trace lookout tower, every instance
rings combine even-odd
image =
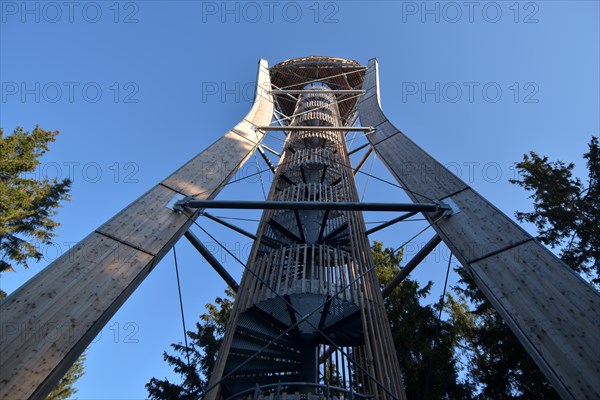
[[[236,293],[234,307],[208,388],[200,397],[211,400],[288,399],[405,399],[402,381],[383,302],[384,297],[442,240],[480,288],[563,399],[600,399],[600,294],[514,222],[418,146],[388,120],[381,108],[378,63],[372,59],[366,67],[355,61],[329,57],[308,57],[285,61],[269,68],[266,60],[260,60],[254,102],[248,114],[239,124],[90,234],[0,303],[0,400],[43,399],[125,301],[179,239],[185,235]],[[370,254],[368,235],[420,212],[436,232],[386,289],[381,290]],[[374,152],[413,202],[360,203],[354,177],[366,158],[351,166],[345,135],[350,131],[365,133],[367,153]],[[188,229],[203,214],[255,240],[239,285]],[[255,151],[259,153],[274,172],[273,183],[266,201],[218,200],[217,195]],[[247,232],[204,211],[211,208],[264,209],[256,234]],[[366,231],[361,211],[404,211],[403,215]],[[276,130],[286,134],[283,149],[273,150],[262,144],[266,132]],[[276,167],[265,154],[267,150],[280,157]],[[217,170],[207,171],[206,165],[219,165]]]

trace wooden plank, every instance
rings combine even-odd
[[[427,201],[431,199],[440,199],[464,189],[468,186],[389,122],[382,113],[370,112],[373,107],[378,107],[378,99],[374,96],[360,101],[361,124],[366,125],[365,118],[375,127],[376,131],[366,136],[381,159],[395,159],[400,160],[392,168],[385,164],[402,187],[411,190],[409,194],[415,201]],[[413,187],[427,187],[427,193],[420,192]]]
[[[562,398],[567,399],[600,399],[600,347],[600,294],[504,214],[431,157],[390,123],[380,109],[377,62],[371,59],[363,86],[367,93],[359,104],[359,113],[362,126],[377,126],[379,131],[367,137],[377,154],[414,201],[449,198],[454,200],[461,212],[434,224],[434,228],[466,269],[472,273],[478,285],[510,327]],[[432,223],[434,216],[426,215]]]
[[[109,319],[111,314],[104,311],[123,303],[154,266],[154,257],[97,234],[92,234],[70,252],[61,257],[52,264],[55,271],[66,272],[54,280],[47,279],[22,287],[19,293],[8,298],[2,305],[3,329],[10,329],[15,335],[3,334],[2,350],[1,393],[5,399],[28,398],[36,387],[24,386],[21,382],[41,382],[65,361],[65,354],[74,351],[83,351]],[[90,257],[90,245],[99,252]],[[141,265],[140,269],[122,267],[132,265]],[[75,277],[69,270],[76,270]],[[115,297],[116,291],[121,296]]]
[[[554,261],[556,257],[534,241],[530,241],[472,264],[471,268],[477,277],[486,287],[506,315],[517,320],[527,322],[518,324],[525,337],[532,343],[532,347],[553,349],[543,355],[548,366],[565,384],[570,392],[582,394],[582,398],[593,398],[588,393],[600,393],[600,345],[600,311],[597,300],[597,292],[587,285],[577,287],[569,283],[580,278]],[[579,322],[575,325],[571,324],[572,319]],[[505,278],[506,274],[510,276],[510,282]],[[560,301],[567,297],[570,301]],[[555,279],[546,279],[550,275]]]
[[[255,102],[245,120],[122,211],[18,289],[0,304],[1,325],[0,334],[0,399],[36,399],[44,397],[163,256],[188,228],[197,214],[178,214],[165,207],[175,194],[196,195],[198,199],[212,199],[251,155],[262,136],[251,128],[270,123],[273,110],[272,98],[266,92],[270,87],[267,61],[261,60],[257,81],[259,85]]]
[[[453,252],[468,262],[478,259],[492,253],[515,245],[530,239],[530,235],[515,225],[513,221],[473,190],[469,189],[450,196],[460,210],[460,212],[450,218],[438,220],[437,227],[448,238],[461,238],[452,242],[454,246]],[[476,220],[480,223],[471,223]]]

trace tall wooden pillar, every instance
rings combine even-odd
[[[371,60],[362,86],[366,93],[361,99],[359,109],[361,124],[376,127],[376,132],[367,137],[377,154],[413,201],[452,200],[461,212],[433,223],[435,229],[509,326],[563,399],[600,399],[600,294],[560,260],[509,218],[428,154],[392,124],[385,116],[381,108],[379,93],[378,62]]]
[[[260,61],[257,79],[257,88],[254,103],[246,118],[214,143],[92,233],[5,299],[0,305],[0,399],[43,399],[70,366],[87,347],[102,328],[172,246],[186,231],[197,216],[197,212],[179,214],[165,207],[177,194],[203,199],[213,199],[250,156],[264,135],[254,130],[254,126],[268,125],[272,119],[273,107],[268,66],[265,60]]]

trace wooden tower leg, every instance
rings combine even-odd
[[[250,156],[262,139],[263,134],[254,130],[255,126],[269,125],[272,117],[273,107],[268,66],[266,60],[260,60],[255,100],[247,117],[209,147],[139,198],[26,283],[2,302],[0,309],[0,399],[43,399],[70,366],[87,347],[102,328],[172,246],[188,229],[198,212],[176,213],[165,207],[176,194],[203,199],[213,199]]]
[[[382,111],[379,98],[378,65],[376,60],[371,60],[363,84],[366,93],[360,101],[359,110],[361,125],[376,127],[376,132],[367,136],[377,154],[414,201],[452,200],[461,212],[433,224],[438,234],[472,276],[477,284],[518,338],[563,399],[600,399],[600,295],[578,275],[509,218],[429,155],[389,122]]]

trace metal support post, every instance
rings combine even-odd
[[[191,231],[187,231],[184,235],[188,240],[200,253],[206,260],[225,281],[232,290],[237,293],[239,289],[239,284],[235,280],[210,252],[204,245]]]

